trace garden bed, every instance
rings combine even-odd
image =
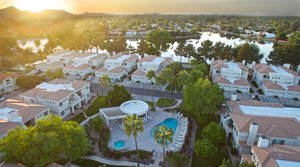
[[[168,107],[172,106],[176,104],[176,100],[172,99],[165,98],[162,98],[158,99],[158,100],[156,104],[157,107]]]

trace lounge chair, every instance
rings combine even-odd
[[[172,151],[176,150],[172,147],[170,147],[170,150]]]
[[[178,112],[176,116],[178,117],[178,116],[182,114],[179,112]]]
[[[152,118],[149,114],[147,118],[149,119],[147,120],[152,120]]]
[[[183,145],[181,145],[176,143],[175,145],[179,148]]]
[[[182,115],[178,116],[180,118],[184,115],[180,114]]]

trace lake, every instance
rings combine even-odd
[[[261,63],[266,63],[266,59],[271,51],[273,50],[273,42],[267,41],[266,40],[264,44],[259,43],[256,41],[250,41],[245,39],[235,38],[229,39],[225,37],[221,37],[218,33],[202,32],[201,37],[199,34],[199,39],[193,39],[187,40],[187,43],[191,43],[197,48],[201,46],[201,42],[205,41],[206,40],[211,40],[214,44],[219,41],[224,43],[227,45],[235,46],[247,42],[255,44],[259,47],[260,51],[260,53],[264,55],[263,60],[262,58]],[[40,41],[40,46],[36,46],[34,40],[20,41],[18,41],[18,43],[19,47],[25,49],[30,48],[35,53],[39,52],[37,51],[39,50],[43,50],[48,41],[48,39],[43,38],[45,39],[39,39]],[[175,61],[180,61],[180,56],[176,56],[174,52],[174,51],[178,45],[177,41],[175,43],[171,45],[169,49],[165,52],[163,52],[161,56],[164,57],[170,57]],[[127,40],[127,44],[133,46],[131,47],[137,48],[138,42],[138,40]],[[106,52],[105,50],[101,50],[97,49],[93,48],[95,49],[89,49],[89,51]],[[186,62],[189,60],[186,58],[182,57],[182,62]]]

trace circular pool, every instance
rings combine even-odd
[[[118,140],[113,143],[114,148],[118,150],[123,149],[125,145],[125,141],[123,140]]]
[[[121,104],[120,109],[122,112],[128,114],[126,115],[130,115],[137,114],[139,116],[143,115],[147,113],[149,109],[149,105],[146,102],[138,100],[132,100],[125,102]]]

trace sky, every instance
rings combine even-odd
[[[253,15],[284,15],[288,16],[292,15],[300,16],[300,0],[0,0],[0,8],[6,7],[12,5],[22,10],[29,10],[37,12],[44,9],[62,9],[74,13],[92,12],[107,13],[129,14],[138,13],[152,13],[154,12],[170,14],[230,14]]]

